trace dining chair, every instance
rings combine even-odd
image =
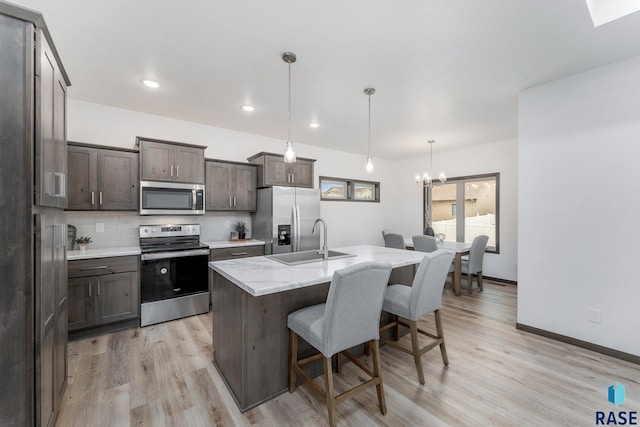
[[[427,252],[433,252],[439,249],[435,237],[424,235],[416,235],[412,237],[415,252],[416,251]]]
[[[380,333],[391,328],[395,329],[395,339],[391,340],[381,336],[380,341],[409,354],[413,355],[420,384],[425,384],[421,358],[426,352],[439,345],[445,367],[449,364],[444,338],[440,309],[443,290],[449,268],[454,256],[453,250],[440,249],[431,253],[426,253],[418,268],[411,286],[399,284],[388,285],[384,299],[382,309],[394,316],[392,322],[380,328]],[[432,312],[434,313],[436,330],[435,334],[417,327],[417,320]],[[411,348],[407,348],[398,343],[398,329],[400,325],[409,327],[411,339]],[[431,342],[420,348],[418,334],[429,337]],[[399,319],[407,319],[407,323]]]
[[[463,257],[461,261],[461,273],[467,275],[468,285],[468,293],[471,294],[472,290],[473,277],[477,276],[478,286],[481,292],[483,289],[483,279],[482,281],[483,260],[489,237],[486,235],[480,235],[475,237],[472,243],[468,257]],[[448,273],[453,274],[455,270],[453,262]]]
[[[336,426],[336,413],[335,406],[358,391],[370,386],[376,386],[380,410],[383,415],[387,413],[380,367],[379,342],[379,326],[382,304],[392,265],[372,262],[364,262],[334,272],[327,297],[326,303],[307,307],[289,314],[287,324],[290,331],[289,352],[289,392],[295,392],[297,374],[310,385],[312,390],[325,397],[330,425]],[[332,366],[332,356],[337,354],[345,356],[372,378],[334,397]],[[324,375],[324,390],[317,384],[302,370],[301,366],[319,359],[323,359]],[[365,343],[373,351],[373,365],[372,369],[349,353],[347,349]],[[298,342],[299,336],[321,353],[298,360]],[[340,360],[338,356],[338,371],[340,367]]]
[[[385,247],[400,249],[405,249],[404,237],[400,234],[394,233],[387,233],[383,235],[385,243]]]

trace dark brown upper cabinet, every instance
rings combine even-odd
[[[66,98],[67,84],[54,55],[45,37],[38,31],[36,37],[35,90],[38,95],[35,99],[36,118],[35,135],[35,156],[36,165],[35,169],[36,181],[35,201],[37,205],[61,208],[67,207],[66,187],[67,169],[66,110]]]
[[[253,165],[213,160],[206,160],[206,211],[256,211],[256,204],[257,168]]]
[[[139,161],[137,152],[132,150],[121,150],[100,148],[86,144],[70,143],[68,147],[68,163],[69,169],[68,192],[68,210],[138,210],[139,187],[138,168]]]
[[[298,157],[295,163],[285,163],[282,155],[262,152],[248,158],[249,162],[258,166],[258,187],[284,186],[313,188],[314,166],[315,159],[302,158]]]
[[[205,184],[205,176],[204,153],[205,147],[159,140],[143,138],[138,137],[136,144],[140,151],[140,175],[142,181],[158,181]]]

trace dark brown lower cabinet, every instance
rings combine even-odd
[[[69,331],[73,331],[137,318],[139,314],[139,261],[137,256],[118,257],[69,261],[68,295],[69,301]]]

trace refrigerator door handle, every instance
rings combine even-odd
[[[298,245],[299,227],[299,213],[297,205],[293,205],[292,208],[292,243],[291,241],[292,247],[292,252],[297,252],[299,249]]]
[[[296,233],[295,237],[296,241],[296,251],[299,251],[301,247],[301,232],[300,215],[299,206],[295,204],[296,216]]]
[[[292,248],[292,252],[296,252],[297,250],[297,222],[296,209],[296,205],[292,205],[292,233],[293,235],[291,241]]]

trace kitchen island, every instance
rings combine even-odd
[[[393,282],[410,284],[417,264],[422,260],[424,253],[374,246],[364,246],[341,247],[334,250],[357,256],[290,266],[263,256],[259,257],[210,262],[209,267],[213,270],[211,288],[212,295],[214,364],[220,373],[241,411],[247,410],[282,393],[287,390],[288,364],[288,340],[287,315],[299,309],[326,301],[329,285],[335,271],[356,264],[369,261],[389,263],[393,268]],[[313,348],[301,341],[299,351],[302,355],[315,353]],[[323,372],[319,362],[316,366],[309,364],[309,374],[315,376]]]

